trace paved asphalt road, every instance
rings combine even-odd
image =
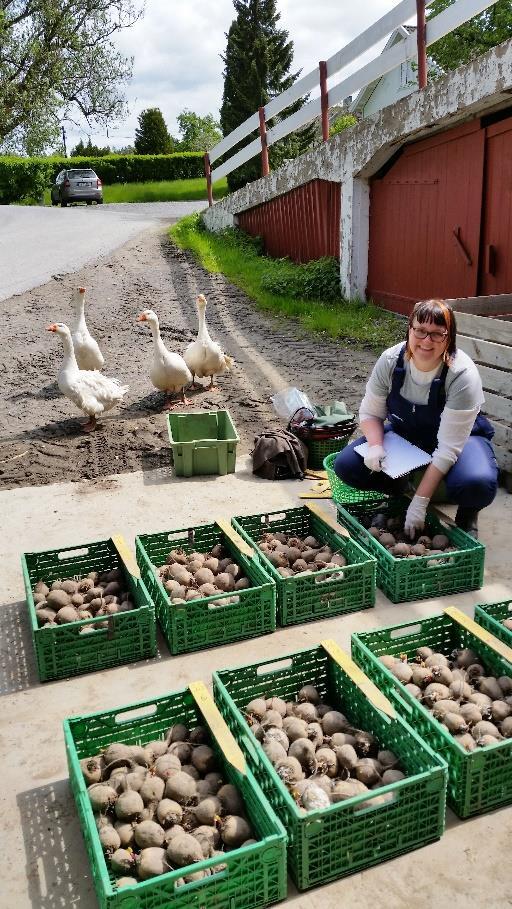
[[[184,215],[205,208],[205,202],[122,203],[99,206],[73,206],[65,209],[48,207],[0,206],[0,301],[45,283],[54,275],[72,273],[87,263],[110,252],[144,229],[175,221]]]

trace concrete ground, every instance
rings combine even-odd
[[[102,539],[120,531],[132,546],[135,534],[191,526],[214,519],[297,505],[297,493],[306,486],[296,481],[272,483],[253,478],[248,459],[239,459],[236,474],[221,478],[176,479],[167,470],[119,475],[80,483],[18,488],[0,492],[3,571],[1,666],[0,678],[3,775],[0,797],[3,866],[1,907],[21,909],[96,909],[97,903],[73,801],[68,786],[61,721],[67,716],[119,706],[177,689],[199,677],[209,685],[213,670],[279,656],[318,643],[323,637],[333,637],[349,651],[351,632],[432,615],[451,603],[472,617],[474,604],[512,597],[512,561],[509,554],[512,531],[512,497],[501,490],[495,504],[482,515],[481,538],[487,545],[485,580],[482,590],[436,600],[394,606],[379,591],[376,608],[334,619],[282,629],[269,636],[174,658],[160,636],[157,659],[43,685],[38,682],[25,604],[19,554]],[[398,909],[412,906],[416,909],[470,909],[511,906],[510,845],[512,838],[512,807],[462,822],[448,811],[446,832],[439,842],[335,883],[299,895],[291,883],[286,904],[291,909],[336,909],[339,905]],[[323,501],[322,508],[332,509],[331,503]]]

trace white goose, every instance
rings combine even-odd
[[[158,318],[155,312],[151,310],[145,310],[138,316],[137,321],[148,323],[153,337],[154,349],[153,363],[150,372],[150,378],[153,385],[159,390],[165,392],[166,398],[164,404],[164,409],[169,409],[175,405],[170,396],[174,392],[181,392],[181,403],[186,405],[192,403],[185,398],[185,386],[192,381],[192,375],[185,361],[182,356],[167,349],[161,337]]]
[[[199,328],[196,340],[190,343],[184,353],[184,359],[192,374],[193,381],[196,375],[199,378],[210,376],[210,384],[208,390],[216,388],[214,384],[214,375],[219,375],[231,369],[234,362],[233,358],[223,353],[220,345],[211,339],[206,324],[205,313],[207,301],[203,294],[199,294],[196,301],[198,316]]]
[[[70,329],[63,323],[54,323],[48,326],[49,331],[57,333],[62,339],[64,351],[64,360],[57,377],[58,386],[62,393],[90,418],[83,426],[84,431],[89,432],[95,429],[97,417],[120,403],[128,390],[128,386],[120,384],[119,380],[106,377],[96,370],[80,370],[77,363],[73,347]]]
[[[104,364],[104,358],[96,341],[90,333],[86,324],[84,311],[85,295],[86,291],[84,287],[80,287],[74,290],[72,301],[74,309],[75,321],[72,329],[71,334],[75,355],[79,369],[86,370],[101,370]]]

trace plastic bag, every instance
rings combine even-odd
[[[288,421],[299,409],[306,408],[314,414],[314,408],[306,394],[295,387],[289,387],[271,397],[273,406],[278,415]]]

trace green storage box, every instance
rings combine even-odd
[[[512,739],[468,753],[439,721],[414,697],[378,659],[384,654],[398,655],[404,653],[412,660],[418,647],[429,646],[436,652],[448,655],[455,649],[467,647],[473,649],[481,658],[490,670],[498,675],[512,675],[512,665],[467,628],[445,612],[425,619],[394,625],[371,632],[352,635],[352,656],[364,671],[389,696],[392,691],[398,694],[401,714],[431,748],[444,758],[448,765],[448,805],[463,819],[512,802]]]
[[[413,559],[395,557],[370,534],[362,522],[376,511],[375,506],[347,505],[338,508],[338,519],[358,541],[367,552],[377,559],[377,585],[393,603],[443,596],[480,588],[483,582],[485,547],[479,542],[456,526],[446,526],[429,510],[426,517],[425,530],[430,536],[443,532],[457,549],[443,556],[439,555],[420,556]],[[405,498],[390,499],[378,505],[378,511],[393,517],[399,515],[403,517],[410,501]]]
[[[190,689],[186,688],[157,698],[140,702],[112,710],[74,717],[64,721],[64,734],[71,785],[91,866],[94,884],[101,909],[260,909],[286,897],[286,837],[282,826],[274,814],[249,769],[242,773],[226,759],[207,717],[199,707]],[[118,889],[104,857],[80,764],[81,759],[95,754],[112,742],[119,741],[130,744],[143,744],[163,736],[169,726],[181,722],[189,726],[205,725],[210,729],[212,746],[217,753],[222,774],[239,789],[244,798],[250,821],[258,838],[258,843],[228,851],[222,859],[227,868],[204,879],[177,887],[176,882],[183,875],[183,869],[173,871],[130,887]],[[193,870],[204,869],[220,862],[215,857],[196,864]]]
[[[38,674],[41,681],[64,678],[81,673],[95,671],[154,656],[156,652],[156,625],[154,605],[135,565],[135,575],[130,572],[129,554],[122,560],[113,538],[107,540],[82,544],[69,548],[23,554],[21,561],[32,636],[36,655]],[[47,628],[38,626],[32,590],[37,581],[42,580],[48,583],[70,577],[77,578],[93,570],[106,571],[121,567],[136,609],[111,615],[106,620],[104,616]],[[80,634],[81,627],[94,625],[106,621],[108,627],[89,634]],[[127,544],[116,538],[124,553]]]
[[[280,661],[268,660],[232,669],[215,672],[213,676],[214,696],[220,710],[241,746],[257,780],[288,833],[288,869],[297,887],[302,890],[354,873],[438,839],[444,831],[446,776],[446,765],[399,716],[392,719],[375,706],[323,646],[285,655]],[[376,735],[382,748],[389,748],[398,755],[409,776],[403,780],[325,808],[305,813],[299,809],[290,793],[279,777],[240,713],[253,698],[275,696],[293,701],[303,684],[313,684],[333,709],[340,709],[352,723]],[[367,803],[374,795],[377,800],[374,805]]]
[[[283,626],[317,620],[371,607],[375,605],[375,560],[364,551],[355,540],[336,532],[336,522],[329,523],[329,516],[318,513],[314,507],[305,506],[276,512],[234,518],[232,524],[240,534],[255,550],[260,563],[276,585],[278,625]],[[311,534],[334,549],[343,553],[349,564],[336,572],[331,569],[323,569],[308,575],[283,578],[257,545],[262,534],[267,531],[277,531],[304,537]]]
[[[254,550],[232,530],[229,524],[221,522],[191,528],[148,535],[141,535],[136,538],[136,554],[141,573],[155,602],[156,614],[171,653],[175,654],[202,649],[272,632],[276,626],[275,586],[255,556]],[[251,582],[250,588],[236,592],[239,603],[225,603],[233,594],[222,594],[191,601],[182,606],[171,603],[161,580],[155,573],[152,566],[161,567],[172,548],[181,547],[187,552],[197,551],[206,552],[219,542],[225,546]]]
[[[171,412],[167,415],[169,438],[173,455],[174,467],[177,476],[192,476],[214,474],[223,475],[235,472],[236,450],[239,438],[228,410],[216,410],[218,411],[180,412]]]
[[[508,629],[502,624],[502,620],[506,618],[512,618],[512,600],[489,604],[480,604],[475,607],[475,621],[493,635],[510,647],[512,647],[512,630]]]
[[[348,504],[366,504],[370,508],[375,508],[383,502],[388,500],[388,496],[373,490],[366,491],[357,489],[350,486],[340,479],[335,472],[333,467],[338,451],[326,455],[324,459],[323,466],[326,471],[331,488],[332,496],[334,502],[341,505]],[[340,446],[340,450],[345,446]]]

